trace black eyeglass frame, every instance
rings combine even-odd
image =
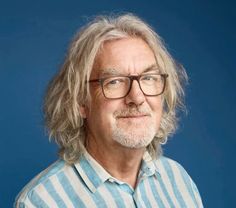
[[[98,82],[101,86],[104,97],[108,99],[113,99],[113,100],[117,99],[121,99],[126,97],[129,93],[132,87],[133,81],[136,80],[138,82],[139,86],[139,87],[144,95],[147,96],[152,97],[162,95],[164,91],[166,86],[166,79],[168,76],[168,74],[162,73],[164,74],[154,73],[150,73],[150,74],[132,75],[127,76],[123,75],[110,76],[101,78],[99,79],[88,80],[89,83]],[[120,97],[112,98],[107,97],[104,92],[103,85],[104,81],[113,77],[125,77],[130,79],[130,84],[129,88],[124,96]],[[146,75],[160,75],[163,79],[164,83],[163,84],[163,89],[160,93],[153,95],[149,95],[145,93],[144,92],[140,84],[140,81],[139,81],[141,77],[145,76]]]

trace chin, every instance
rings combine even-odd
[[[149,135],[145,135],[145,136],[137,134],[128,135],[116,134],[117,135],[113,135],[113,140],[114,140],[118,143],[125,147],[136,149],[148,147],[147,146],[150,144],[154,137],[154,134],[153,136]]]

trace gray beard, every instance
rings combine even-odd
[[[112,139],[117,142],[123,146],[130,148],[134,148],[136,149],[146,147],[151,143],[156,134],[155,129],[153,126],[149,126],[147,129],[141,128],[143,129],[138,129],[135,131],[129,131],[119,128],[116,126],[117,127],[113,127]]]

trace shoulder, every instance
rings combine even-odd
[[[177,171],[177,170],[181,172],[181,173],[188,174],[184,167],[178,162],[174,160],[164,156],[161,156],[155,160],[154,161],[154,165],[155,163],[157,170],[161,173],[162,171],[162,173],[166,172],[167,174],[172,172],[173,171]]]
[[[170,158],[164,156],[160,156],[158,159],[154,160],[154,162],[156,165],[158,169],[159,167],[160,171],[162,170],[171,171],[169,170],[174,169],[177,168],[182,170],[180,171],[185,171],[186,173],[186,171],[182,165],[178,162]]]
[[[72,168],[71,166],[66,164],[64,160],[58,160],[55,162],[46,169],[40,173],[29,182],[21,191],[16,198],[15,207],[21,207],[21,206],[25,207],[25,203],[30,202],[30,198],[35,197],[36,197],[38,192],[46,192],[48,188],[49,189],[50,189],[51,183],[55,182],[56,178],[62,173],[67,172]]]
[[[162,183],[170,193],[174,193],[174,194],[179,202],[183,201],[190,202],[192,205],[190,206],[188,207],[195,207],[193,204],[195,204],[197,208],[198,207],[203,207],[200,195],[196,185],[190,176],[181,164],[169,158],[162,156],[155,160],[154,159],[154,163],[156,167],[157,172],[160,174],[160,179]]]
[[[162,156],[155,161],[157,171],[160,173],[161,177],[163,180],[164,181],[173,187],[178,187],[182,189],[184,188],[190,190],[191,188],[191,190],[195,188],[195,184],[190,176],[183,166],[175,160]]]
[[[159,172],[162,177],[167,178],[172,182],[170,183],[177,183],[181,181],[182,181],[188,185],[191,186],[192,180],[191,178],[185,169],[181,164],[174,160],[167,157],[162,156],[155,160],[154,162],[156,166],[157,171]]]

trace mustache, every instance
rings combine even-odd
[[[150,110],[149,110],[145,108],[131,107],[133,108],[128,108],[119,110],[114,112],[114,115],[117,119],[117,117],[119,118],[120,117],[135,116],[140,116],[142,115],[149,116],[151,115]]]

